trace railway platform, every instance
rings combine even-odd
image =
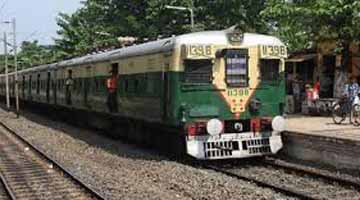
[[[280,154],[290,157],[322,165],[326,165],[337,169],[355,171],[360,173],[360,127],[355,127],[347,121],[340,125],[334,124],[330,117],[317,117],[295,116],[289,116],[287,119],[287,126],[286,131],[283,135],[284,143],[284,147]]]

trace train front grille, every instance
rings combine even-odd
[[[204,142],[204,146],[205,156],[206,158],[217,157],[232,156],[232,151],[237,150],[239,150],[239,143],[236,141],[221,141],[217,142]]]
[[[271,153],[270,140],[269,138],[264,138],[260,139],[255,139],[244,141],[242,143],[242,149],[244,150],[248,150],[250,154],[268,153]]]
[[[264,138],[260,139],[256,139],[246,140],[239,143],[239,141],[228,141],[208,142],[204,142],[203,144],[205,155],[206,158],[227,157],[229,157],[233,155],[233,151],[237,151],[241,149],[240,148],[239,144],[243,145],[242,146],[241,150],[248,151],[250,155],[251,154],[264,154],[271,153],[270,140],[269,138]]]

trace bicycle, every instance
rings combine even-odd
[[[346,96],[344,96],[339,99],[339,101],[335,102],[332,107],[332,118],[334,123],[336,124],[340,124],[345,121],[348,116],[349,116],[349,120],[350,124],[352,124],[356,126],[360,126],[360,103],[359,96],[358,96],[353,100]]]

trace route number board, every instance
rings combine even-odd
[[[285,46],[266,45],[261,47],[261,51],[262,57],[286,57],[287,55],[287,50]]]
[[[205,57],[210,58],[214,57],[213,49],[211,45],[188,45],[187,48],[187,58],[201,58]]]

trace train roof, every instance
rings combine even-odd
[[[63,67],[93,63],[104,61],[109,61],[117,59],[136,56],[170,51],[172,49],[175,47],[179,47],[185,44],[201,44],[224,45],[230,45],[227,35],[227,31],[226,30],[222,31],[206,31],[186,34],[158,40],[123,48],[101,53],[92,55],[89,55],[60,62],[58,66]],[[273,36],[251,33],[245,33],[243,39],[242,46],[268,45],[284,45],[279,39]]]
[[[178,47],[178,45],[189,44],[202,44],[225,45],[230,45],[227,34],[228,33],[225,29],[224,31],[209,31],[199,32],[182,35],[176,37],[176,43]],[[267,45],[284,45],[279,39],[273,36],[259,34],[253,33],[244,33],[243,40],[241,44],[243,46]]]
[[[50,69],[73,66],[78,65],[83,65],[100,62],[109,61],[117,59],[136,56],[170,51],[171,49],[179,47],[182,45],[193,44],[200,44],[223,45],[230,45],[227,34],[228,34],[230,29],[219,31],[205,31],[185,34],[155,41],[153,41],[142,44],[135,45],[114,50],[75,58],[54,63],[40,66],[24,70],[21,72],[29,72],[35,70],[39,70]],[[241,44],[243,46],[268,45],[284,45],[279,39],[273,36],[259,34],[253,33],[244,33],[243,40]]]

